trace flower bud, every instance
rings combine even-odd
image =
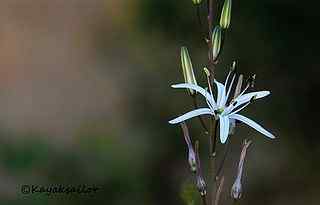
[[[221,49],[222,33],[221,28],[220,26],[216,26],[213,31],[212,36],[212,50],[213,60],[215,61],[217,58],[219,54]]]
[[[184,79],[186,83],[189,83],[197,85],[197,82],[194,74],[193,69],[192,63],[187,49],[186,47],[181,47],[181,63],[183,71]],[[193,90],[192,89],[188,89],[191,95],[194,95],[196,92]]]
[[[202,3],[202,0],[192,0],[192,1],[194,5],[198,5]]]
[[[220,20],[220,26],[224,29],[225,29],[229,28],[231,19],[231,12],[232,4],[232,0],[225,0],[222,10]]]

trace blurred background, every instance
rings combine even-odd
[[[206,8],[202,8],[203,29],[198,23],[195,10],[190,0],[57,0],[53,1],[37,0],[1,0],[0,14],[0,204],[106,204],[110,205],[137,204],[182,205],[194,191],[190,185],[192,181],[186,159],[186,147],[179,127],[167,124],[168,120],[192,109],[192,101],[185,92],[171,89],[170,84],[184,81],[180,61],[180,46],[188,46],[200,85],[205,85],[205,77],[202,70],[207,61],[206,46],[203,40],[206,28]],[[239,71],[247,76],[253,73],[257,75],[256,90],[269,89],[272,95],[251,105],[244,112],[247,116],[256,120],[278,137],[273,142],[246,126],[239,126],[235,135],[231,137],[232,151],[228,157],[225,169],[226,181],[221,204],[231,204],[230,189],[235,177],[241,142],[245,138],[253,140],[245,165],[243,200],[239,204],[297,205],[302,204],[316,205],[320,203],[319,188],[320,149],[318,131],[319,53],[319,1],[265,0],[233,1],[231,28],[227,33],[225,45],[217,71],[217,79],[223,81],[231,62],[237,59]],[[76,185],[80,184],[95,185],[101,188],[97,193],[89,195],[47,195],[42,194],[24,195],[20,190],[23,184],[49,185],[54,184]],[[204,167],[206,164],[207,140],[201,129],[199,121],[195,119],[188,121],[192,137],[199,140]],[[224,147],[220,145],[217,152],[223,152]],[[218,9],[224,1],[218,0]],[[197,205],[198,194],[194,197]]]

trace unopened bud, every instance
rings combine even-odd
[[[197,85],[197,83],[193,70],[193,68],[190,56],[189,55],[188,51],[186,47],[181,47],[181,62],[183,73],[184,79],[186,83],[194,84]],[[188,89],[191,95],[194,95],[196,92],[194,90],[190,89]]]
[[[202,0],[192,0],[192,1],[194,5],[198,5],[202,3]]]
[[[214,61],[216,60],[219,55],[221,49],[222,39],[222,33],[221,28],[220,26],[216,26],[213,31],[212,36],[212,53],[213,57],[212,55]]]
[[[231,12],[232,4],[232,0],[225,0],[224,3],[221,14],[220,21],[220,26],[224,29],[225,29],[229,28],[231,19]]]

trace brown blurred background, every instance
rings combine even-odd
[[[191,180],[186,161],[186,148],[179,127],[168,125],[167,120],[192,108],[192,102],[185,93],[170,89],[170,84],[183,81],[179,59],[180,46],[188,46],[199,81],[206,85],[202,69],[206,62],[206,46],[202,39],[204,35],[197,21],[191,0],[57,0],[53,1],[37,0],[2,0],[0,7],[0,204],[106,204],[110,205],[135,204],[184,204],[180,193],[186,183]],[[267,140],[261,135],[246,126],[240,126],[234,138],[231,138],[232,150],[225,168],[226,182],[222,204],[230,204],[229,189],[234,177],[242,139],[247,138],[254,140],[245,165],[243,204],[293,205],[304,204],[315,205],[320,203],[319,149],[317,96],[319,85],[319,30],[317,26],[319,18],[318,1],[307,1],[246,0],[234,1],[231,28],[226,37],[225,45],[217,71],[219,80],[223,80],[229,64],[234,60],[239,61],[239,72],[248,75],[257,73],[256,89],[271,89],[272,95],[248,107],[246,114],[261,123],[279,137],[273,141]],[[96,184],[102,189],[94,195],[23,195],[20,190],[23,184],[36,184],[43,185],[58,184],[75,185],[80,184]],[[206,139],[200,134],[201,128],[197,120],[190,120],[192,136],[200,139],[204,158],[206,149]],[[201,15],[205,22],[205,7]],[[219,9],[223,1],[218,1]]]

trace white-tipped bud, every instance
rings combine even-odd
[[[212,55],[214,61],[216,60],[219,55],[221,49],[222,39],[222,33],[221,28],[220,26],[216,26],[213,31],[212,36],[212,53],[213,57]]]
[[[225,29],[229,28],[231,19],[232,0],[225,0],[222,10],[220,20],[220,24],[221,28]]]
[[[202,0],[192,0],[192,1],[194,5],[198,5],[202,3]]]
[[[186,47],[181,47],[181,62],[183,73],[184,79],[186,83],[189,83],[197,85],[197,82],[194,73],[192,64],[191,59],[189,55],[188,51]],[[188,89],[191,95],[194,95],[195,93],[195,91],[191,89]]]

